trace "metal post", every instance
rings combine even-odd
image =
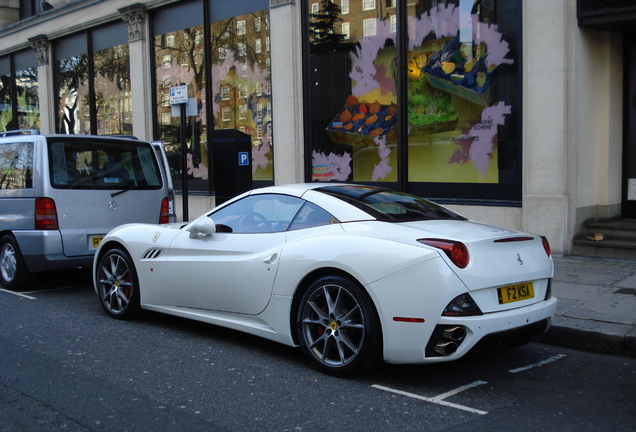
[[[182,166],[182,217],[183,221],[189,221],[188,208],[188,195],[187,172],[187,156],[186,133],[186,103],[180,103],[180,133]]]

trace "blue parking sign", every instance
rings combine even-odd
[[[239,152],[238,155],[238,165],[241,166],[245,166],[249,165],[249,153],[247,152]]]

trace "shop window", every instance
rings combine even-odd
[[[126,44],[94,52],[94,83],[97,133],[101,135],[124,134],[132,134],[132,96],[130,86],[129,48]]]
[[[187,117],[185,121],[187,132],[187,142],[181,144],[180,139],[181,119],[179,115],[172,115],[173,108],[178,110],[178,106],[158,106],[158,127],[169,161],[176,187],[181,186],[183,177],[181,166],[182,145],[186,145],[188,189],[208,191],[208,157],[205,96],[204,45],[197,41],[198,37],[203,34],[203,27],[200,25],[183,29],[171,29],[170,36],[174,38],[174,43],[167,43],[168,39],[160,35],[155,35],[155,54],[157,61],[161,66],[157,68],[157,82],[156,90],[158,99],[167,97],[171,87],[185,84],[188,89],[188,98],[194,100],[196,105],[196,115]],[[163,24],[163,15],[157,20]],[[223,52],[223,47],[219,47],[219,52]],[[170,65],[165,61],[171,58]],[[224,98],[229,98],[229,94],[225,94]]]
[[[34,52],[30,50],[25,50],[14,55],[15,70],[15,98],[17,102],[17,125],[19,129],[34,128],[39,130],[39,96],[38,73]]]
[[[311,92],[308,99],[311,170],[309,179],[316,181],[347,181],[384,184],[444,202],[520,204],[521,190],[521,28],[521,0],[446,0],[419,0],[402,5],[407,15],[399,21],[394,10],[387,19],[370,18],[367,13],[343,23],[345,1],[340,2],[342,9],[333,1],[321,0],[319,13],[308,13]],[[409,37],[404,57],[398,49],[397,30],[403,29]],[[361,1],[364,9],[378,6],[373,1]],[[385,7],[395,7],[397,2],[382,0]]]
[[[55,41],[56,83],[59,103],[57,113],[57,129],[58,133],[77,134],[132,134],[132,109],[130,83],[130,62],[127,39],[128,35],[127,27],[124,22],[116,22],[73,35],[59,40]]]
[[[265,107],[271,102],[269,37],[266,33],[268,20],[268,9],[254,11],[220,20],[214,20],[215,15],[211,13],[213,21],[210,25],[211,47],[217,46],[219,40],[223,40],[226,51],[224,55],[213,51],[211,59],[212,71],[212,99],[222,98],[223,88],[227,87],[231,89],[227,106],[216,103],[211,106],[216,129],[235,129],[246,133],[251,136],[252,148],[252,165],[254,181],[273,182],[273,169],[272,158],[273,144],[271,132],[271,116],[264,116]],[[225,38],[229,28],[231,33]]]
[[[90,94],[88,78],[88,54],[81,54],[73,56],[58,60],[57,65],[57,80],[59,101],[58,118],[58,132],[64,134],[91,134],[90,124],[81,119],[87,111],[90,116]]]
[[[12,126],[13,120],[12,102],[13,98],[11,92],[11,73],[10,60],[9,55],[5,57],[0,57],[0,133],[7,130],[16,129]]]

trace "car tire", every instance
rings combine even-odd
[[[17,290],[24,289],[30,280],[31,276],[24,261],[21,251],[13,235],[7,234],[0,239],[0,281],[4,287],[10,290]]]
[[[109,316],[119,319],[130,319],[139,316],[141,311],[140,302],[139,283],[135,267],[131,257],[124,249],[115,248],[107,251],[101,255],[96,271],[95,279],[97,286],[97,291],[99,298],[101,304]]]
[[[322,277],[314,282],[304,291],[297,309],[297,331],[300,344],[306,356],[321,371],[331,375],[343,377],[356,375],[367,371],[378,365],[382,357],[382,345],[381,328],[377,312],[366,292],[350,279],[335,275]]]

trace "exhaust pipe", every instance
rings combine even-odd
[[[454,327],[445,329],[443,332],[443,336],[447,339],[458,342],[463,340],[466,335],[466,330],[462,327],[457,326],[459,327]]]
[[[456,351],[458,347],[457,343],[453,342],[440,342],[442,343],[438,343],[435,347],[435,351],[440,354],[446,356],[450,355],[456,352]]]

